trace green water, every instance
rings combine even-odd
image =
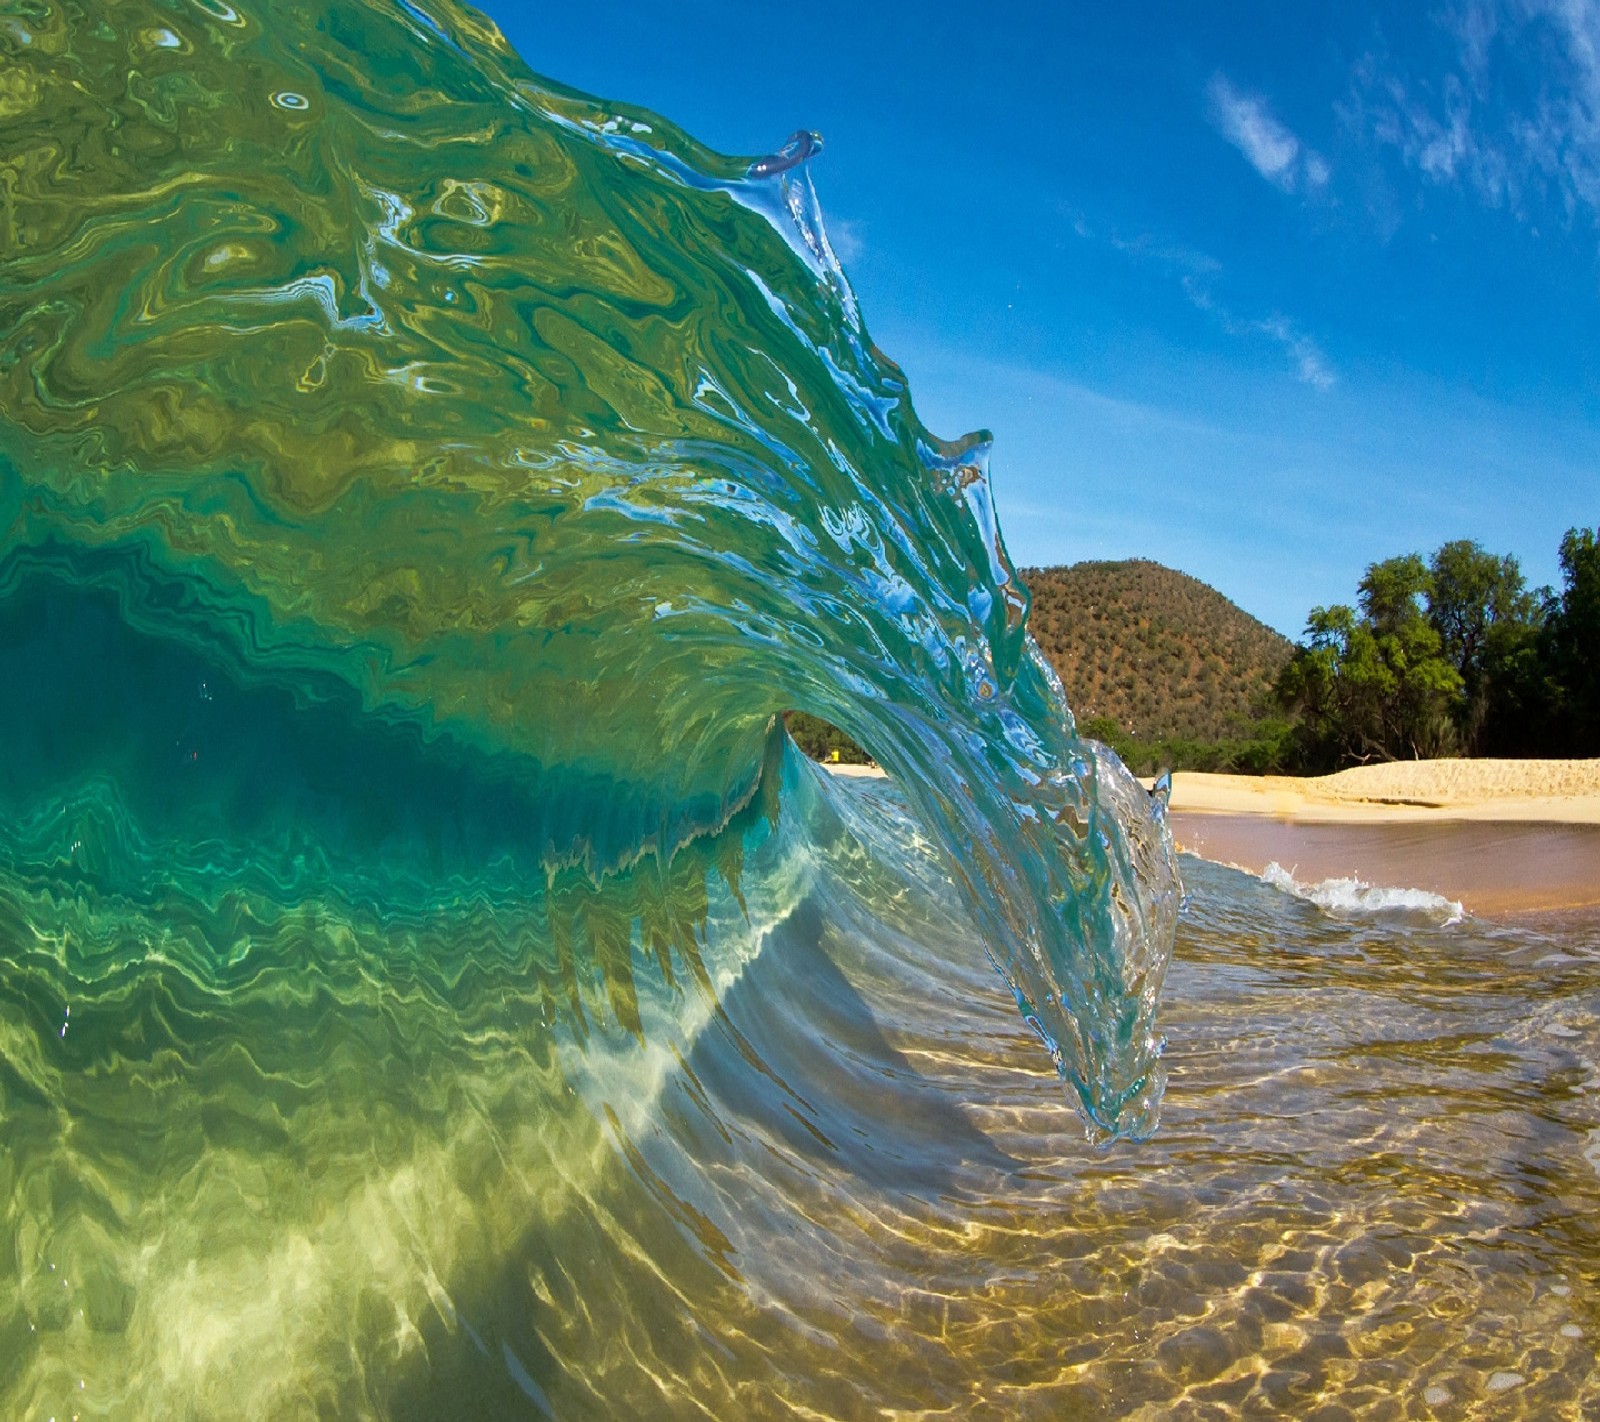
[[[480,16],[387,3],[249,7],[141,0],[125,5],[43,5],[8,16],[1,152],[6,262],[0,276],[0,577],[44,560],[67,582],[111,588],[133,625],[299,700],[353,699],[369,722],[487,757],[522,788],[521,842],[548,870],[577,865],[594,878],[718,830],[753,793],[774,714],[800,708],[834,720],[902,776],[980,922],[982,941],[1039,1027],[1096,1134],[1148,1132],[1161,1094],[1153,1015],[1177,902],[1167,838],[1124,776],[1076,740],[1058,684],[1024,634],[1026,599],[1005,556],[989,496],[983,439],[941,444],[915,420],[900,372],[874,350],[825,237],[803,161],[811,136],[761,161],[713,156],[654,116],[610,110],[533,77]],[[247,859],[257,847],[244,823],[217,829]]]

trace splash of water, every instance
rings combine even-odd
[[[1368,914],[1413,917],[1420,921],[1451,927],[1465,919],[1463,903],[1424,889],[1401,886],[1370,885],[1357,877],[1331,877],[1311,884],[1297,880],[1293,872],[1274,861],[1267,865],[1260,876],[1263,883],[1315,905],[1334,915],[1347,916]]]

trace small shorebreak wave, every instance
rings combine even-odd
[[[1468,916],[1462,903],[1421,888],[1377,886],[1355,877],[1330,877],[1314,883],[1304,883],[1295,878],[1292,870],[1271,861],[1258,876],[1264,884],[1312,904],[1337,917],[1379,916],[1443,927],[1455,926]]]

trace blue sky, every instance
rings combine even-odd
[[[1395,6],[1173,5],[813,3],[785,8],[706,0],[573,6],[490,0],[484,5],[534,70],[593,94],[656,110],[726,153],[763,154],[801,126],[821,131],[827,146],[812,175],[874,340],[905,367],[923,421],[946,438],[982,426],[996,435],[992,469],[1007,546],[1022,565],[1146,555],[1201,577],[1280,630],[1298,636],[1311,605],[1350,600],[1367,562],[1464,536],[1518,556],[1532,583],[1559,582],[1555,548],[1568,526],[1600,522],[1600,0],[1520,0]]]

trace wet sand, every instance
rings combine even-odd
[[[1444,895],[1479,915],[1498,916],[1600,907],[1600,760],[1484,760],[1424,761],[1365,766],[1314,779],[1180,773],[1173,776],[1173,826],[1180,847],[1209,859],[1259,873],[1274,861],[1304,884],[1351,877],[1373,886],[1422,889]]]
[[[1210,860],[1260,873],[1274,861],[1304,884],[1347,878],[1382,887],[1422,889],[1445,896],[1479,916],[1498,917],[1550,910],[1600,907],[1600,825],[1473,820],[1358,823],[1285,820],[1264,816],[1173,812],[1173,831],[1180,848]]]

